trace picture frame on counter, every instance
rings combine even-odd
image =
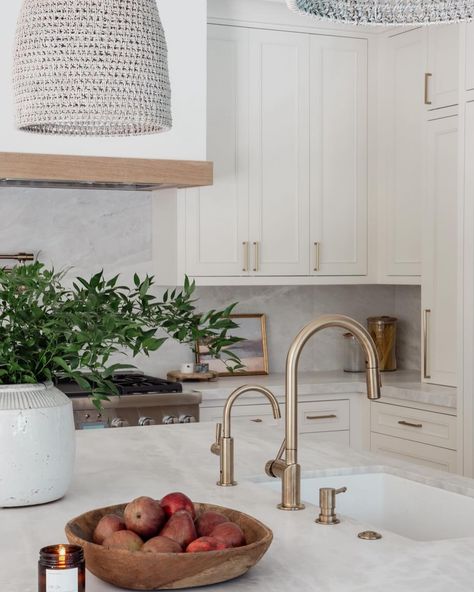
[[[266,328],[266,318],[265,314],[234,314],[230,317],[239,325],[238,328],[232,330],[232,335],[243,339],[231,347],[232,351],[240,357],[244,368],[231,373],[227,368],[222,360],[214,358],[208,354],[208,350],[205,344],[198,342],[198,364],[209,364],[209,370],[217,372],[220,377],[233,376],[242,376],[265,375],[269,375],[269,367],[267,337]]]

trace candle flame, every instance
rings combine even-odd
[[[64,567],[66,563],[66,549],[64,545],[60,545],[58,550],[59,552],[59,565],[60,567]]]

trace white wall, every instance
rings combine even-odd
[[[168,44],[174,126],[172,130],[164,134],[123,138],[84,138],[48,136],[37,135],[18,131],[15,127],[11,79],[12,61],[16,23],[22,0],[9,0],[2,3],[0,28],[0,151],[13,152],[55,153],[66,154],[202,160],[206,158],[206,85],[207,9],[206,0],[157,0]]]

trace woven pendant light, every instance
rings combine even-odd
[[[474,16],[474,0],[286,0],[289,8],[299,13],[313,16],[317,18],[349,24],[370,25],[423,25],[449,23],[472,20]]]
[[[155,0],[24,0],[17,27],[13,80],[16,105],[16,120],[18,128],[25,131],[46,134],[112,136],[123,136],[156,133],[169,130],[172,126],[171,99],[166,42]]]

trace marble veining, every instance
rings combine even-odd
[[[218,469],[218,459],[209,453],[209,446],[214,436],[211,424],[164,426],[77,433],[77,462],[74,482],[67,496],[55,504],[16,510],[0,510],[1,537],[0,542],[0,589],[4,592],[36,592],[36,555],[41,546],[64,541],[64,524],[68,519],[91,508],[123,502],[142,494],[158,497],[172,490],[185,490],[196,500],[224,505],[250,513],[274,530],[274,542],[266,556],[246,577],[211,588],[216,592],[248,592],[257,590],[265,592],[287,592],[291,590],[337,592],[387,591],[396,592],[472,592],[474,570],[472,538],[424,542],[413,541],[386,531],[382,540],[376,543],[358,540],[357,534],[367,526],[347,517],[336,527],[324,527],[313,523],[317,512],[317,491],[304,512],[287,512],[276,510],[279,494],[261,486],[264,463],[275,454],[284,430],[280,422],[268,425],[243,422],[236,419],[233,427],[236,440],[236,476],[240,484],[233,488],[220,488],[215,485]],[[300,460],[305,476],[348,474],[369,471],[383,471],[474,497],[474,481],[469,479],[327,443],[305,439],[300,451]],[[88,592],[110,592],[115,589],[88,574]]]

